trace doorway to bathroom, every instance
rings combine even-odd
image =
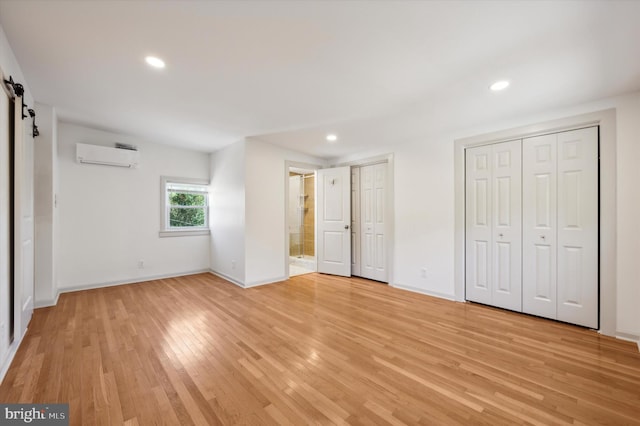
[[[315,171],[311,169],[306,169],[294,167],[289,167],[288,229],[289,251],[289,276],[301,275],[317,271],[316,254],[315,219]]]

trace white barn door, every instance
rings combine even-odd
[[[32,135],[32,123],[24,119],[21,136],[22,145],[16,148],[21,150],[21,172],[20,195],[21,199],[20,234],[21,255],[20,257],[22,270],[21,277],[22,283],[20,309],[21,314],[20,323],[20,335],[25,333],[33,314],[34,304],[35,262],[34,234],[35,230],[34,225],[34,139]]]
[[[11,305],[14,301],[10,298],[10,270],[11,266],[10,227],[10,151],[9,147],[10,143],[9,118],[10,104],[9,95],[0,87],[0,212],[0,368],[2,367],[9,352],[10,342],[10,319]]]
[[[34,245],[33,241],[34,233],[33,204],[33,142],[31,122],[22,118],[22,97],[15,97],[14,135],[15,143],[14,150],[15,172],[14,192],[15,196],[14,211],[14,299],[14,335],[18,337],[24,335],[32,316],[34,304]]]
[[[317,214],[317,249],[318,272],[343,276],[351,276],[351,232],[350,228],[351,220],[351,174],[350,167],[336,167],[338,168],[322,169],[317,171],[317,204],[316,208]]]

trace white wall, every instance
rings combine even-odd
[[[209,154],[164,146],[129,137],[61,122],[58,128],[59,191],[58,198],[59,230],[59,247],[57,251],[57,286],[60,291],[148,279],[164,276],[192,273],[209,269],[209,236],[159,237],[161,196],[160,183],[161,176],[209,179]],[[140,164],[137,170],[106,166],[79,164],[75,161],[75,144],[80,143],[113,146],[116,141],[137,145],[140,155]],[[144,262],[144,268],[137,267],[140,260]]]
[[[321,165],[326,161],[314,157],[281,148],[258,140],[246,140],[246,235],[245,239],[246,251],[246,274],[245,285],[248,286],[287,279],[285,268],[288,257],[286,242],[287,238],[285,200],[287,196],[285,182],[288,178],[287,161]]]
[[[34,166],[35,170],[34,181],[35,190],[34,199],[35,239],[37,243],[35,247],[35,307],[54,305],[57,293],[55,269],[54,227],[56,212],[54,201],[57,184],[57,118],[55,109],[50,106],[36,103],[37,123],[40,133],[34,146]]]
[[[331,164],[342,164],[356,162],[362,159],[393,155],[393,180],[394,242],[392,274],[389,278],[390,285],[449,299],[455,299],[454,288],[454,188],[453,173],[454,155],[452,134],[441,136],[427,136],[423,139],[384,146],[363,153],[341,157],[331,160]],[[426,278],[422,277],[422,268],[427,269]]]
[[[25,92],[24,101],[32,108],[34,104],[34,99],[29,88],[28,83],[25,79],[24,75],[7,39],[3,29],[0,26],[0,67],[4,73],[7,79],[11,76],[15,82],[20,83],[24,86]]]
[[[454,292],[454,241],[453,237],[454,221],[453,207],[454,203],[453,164],[453,156],[452,141],[445,139],[437,139],[430,143],[412,145],[406,149],[399,149],[394,153],[395,239],[393,284],[413,288],[430,294],[451,298]],[[426,268],[426,279],[421,276],[421,268]]]
[[[240,141],[210,155],[210,226],[211,232],[210,267],[212,271],[241,285],[245,283],[245,141]]]
[[[617,258],[617,332],[640,337],[640,276],[638,262],[640,258],[640,187],[640,122],[640,93],[620,99],[617,103]]]
[[[287,175],[286,162],[291,161],[322,165],[324,161],[316,158],[288,150],[257,140],[247,139],[211,154],[211,206],[210,210],[211,246],[211,268],[213,272],[229,279],[242,286],[247,287],[286,279],[285,265],[287,260],[285,222],[285,192]]]

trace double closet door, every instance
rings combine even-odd
[[[598,328],[598,128],[593,127],[466,149],[466,296],[468,300],[594,328]]]

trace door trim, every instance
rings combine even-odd
[[[600,126],[600,197],[599,201],[600,215],[599,221],[600,293],[600,333],[610,336],[616,336],[616,300],[617,294],[616,283],[616,198],[616,109],[609,109],[599,111],[476,136],[454,140],[455,231],[454,250],[455,254],[454,263],[455,297],[457,301],[464,301],[465,268],[465,148],[504,141],[596,126]]]
[[[285,160],[284,175],[284,182],[285,194],[284,198],[285,202],[284,211],[284,238],[285,242],[284,262],[284,270],[286,279],[290,278],[289,253],[290,253],[289,230],[289,214],[288,216],[289,208],[289,173],[291,167],[316,171],[317,170],[323,168],[321,165]],[[315,251],[317,254],[317,237]]]

